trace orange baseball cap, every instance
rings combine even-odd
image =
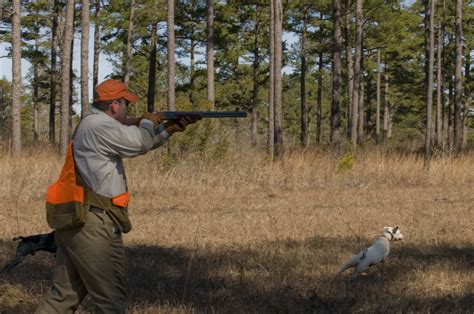
[[[115,80],[110,79],[103,82],[95,87],[94,100],[95,102],[117,100],[121,98],[133,103],[139,100],[139,97],[135,94],[128,90],[127,86],[123,82]]]

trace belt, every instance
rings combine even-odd
[[[97,213],[101,214],[105,212],[105,210],[97,207],[91,206],[90,207],[89,211],[93,213]],[[115,222],[114,225],[112,229],[112,232],[116,234],[121,234],[121,230],[115,225]]]

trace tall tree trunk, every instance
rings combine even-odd
[[[352,110],[351,141],[354,148],[357,144],[358,138],[358,120],[359,112],[358,108],[360,91],[360,87],[362,75],[361,68],[362,44],[362,38],[363,16],[362,5],[363,7],[363,0],[356,0],[356,40],[354,60],[354,81],[352,97]]]
[[[259,86],[258,82],[259,74],[260,61],[259,56],[259,44],[258,39],[260,31],[260,10],[257,4],[255,9],[256,13],[255,25],[254,42],[254,51],[253,74],[253,89],[252,93],[251,126],[251,145],[255,147],[257,144],[257,134],[258,112],[258,107],[257,109],[258,101],[258,92]]]
[[[447,138],[448,144],[450,151],[454,151],[454,122],[455,116],[454,118],[455,109],[454,82],[451,76],[448,80],[448,115],[447,122],[448,126],[447,131]]]
[[[69,128],[68,132],[69,136],[71,136],[73,131],[73,116],[74,112],[73,107],[74,102],[73,101],[74,79],[73,60],[74,62],[74,29],[75,9],[75,5],[74,3],[73,12],[73,32],[71,38],[70,58],[69,59],[70,64],[69,67],[70,74],[69,77],[70,77],[69,84],[69,109],[68,128]]]
[[[377,62],[376,89],[376,119],[375,117],[376,123],[376,142],[378,143],[380,140],[380,124],[381,102],[381,50],[377,48]]]
[[[333,31],[332,54],[332,93],[331,116],[331,134],[330,138],[332,146],[338,151],[341,143],[341,116],[340,109],[341,87],[341,83],[342,79],[341,74],[341,32],[340,23],[341,5],[340,0],[333,0]]]
[[[214,0],[207,0],[207,48],[206,52],[207,60],[207,94],[208,100],[212,110],[214,107],[215,98],[214,75]]]
[[[347,85],[348,89],[347,112],[347,123],[348,137],[351,138],[352,124],[353,95],[354,79],[354,69],[352,47],[351,29],[352,19],[352,0],[346,0],[346,7],[344,29],[345,41],[347,68]]]
[[[196,46],[195,32],[194,28],[193,28],[190,40],[190,86],[189,99],[191,103],[193,110],[196,110],[196,102],[194,92],[195,94],[195,70],[196,60],[195,62]]]
[[[307,23],[308,15],[307,8],[305,6],[303,16],[303,27],[301,37],[301,43],[300,58],[301,62],[300,85],[300,121],[301,131],[300,136],[301,146],[305,147],[307,145],[308,131],[306,117],[307,113],[306,96],[306,47],[307,27]]]
[[[319,58],[318,73],[318,83],[317,92],[316,113],[317,117],[316,121],[316,141],[319,146],[321,142],[321,133],[322,111],[322,95],[323,73],[323,54],[322,50],[320,50],[318,60]]]
[[[168,79],[168,111],[175,111],[175,44],[174,21],[174,0],[168,0],[167,5],[167,51],[168,69],[167,73]]]
[[[462,79],[461,69],[462,65],[462,10],[463,0],[456,0],[455,34],[456,57],[455,70],[455,101],[454,124],[454,152],[457,154],[461,152],[462,146]]]
[[[14,0],[12,10],[12,64],[12,107],[11,111],[12,119],[12,129],[11,156],[15,158],[20,156],[22,143],[21,142],[21,94],[22,88],[21,83],[21,11],[20,0]]]
[[[62,74],[61,97],[60,134],[60,155],[63,157],[66,153],[69,140],[69,130],[70,92],[71,94],[70,86],[71,76],[70,78],[71,52],[71,48],[73,33],[74,11],[74,0],[67,0],[64,38],[63,49],[61,55],[61,70]]]
[[[389,120],[391,115],[390,112],[390,107],[389,86],[389,77],[387,73],[385,73],[384,76],[384,85],[385,83],[384,92],[384,98],[385,96],[384,103],[384,112],[383,123],[384,139],[388,141],[389,135],[388,131],[389,129]],[[385,71],[387,71],[387,66],[386,64]]]
[[[149,53],[150,53],[148,82],[147,105],[147,112],[154,112],[155,97],[156,79],[156,67],[157,61],[156,63],[157,45],[157,27],[158,23],[154,22],[151,26],[151,38],[150,49]]]
[[[468,141],[468,137],[469,123],[468,125],[469,119],[469,103],[468,101],[470,94],[471,96],[469,88],[471,79],[470,74],[471,59],[470,50],[466,47],[467,51],[465,53],[465,81],[466,83],[464,89],[464,93],[466,96],[466,101],[463,105],[463,134],[461,148],[463,150],[467,147]]]
[[[274,34],[275,14],[274,1],[270,0],[270,38],[269,67],[269,79],[268,106],[268,123],[267,152],[271,160],[275,159],[274,158],[274,122],[274,64],[275,42]]]
[[[89,82],[89,51],[88,47],[89,43],[90,5],[90,0],[82,0],[82,21],[81,25],[82,29],[81,38],[81,119],[89,109],[89,92],[88,88]]]
[[[434,50],[434,18],[435,0],[426,0],[426,13],[425,20],[427,24],[425,26],[426,29],[425,34],[425,54],[427,57],[425,63],[425,67],[426,109],[426,129],[425,138],[424,161],[424,168],[428,170],[431,156],[431,151],[432,123],[433,83]]]
[[[357,133],[358,131],[357,141],[358,145],[362,145],[364,140],[365,117],[365,108],[364,103],[365,99],[365,85],[364,81],[360,81],[360,91],[359,96],[358,111],[359,109],[358,118],[358,128]]]
[[[123,82],[124,80],[125,85],[128,85],[130,80],[131,74],[132,47],[132,41],[134,29],[134,22],[135,14],[136,0],[131,0],[130,3],[130,8],[128,24],[126,44],[125,51],[125,65],[123,77]]]
[[[275,130],[275,149],[274,160],[281,160],[283,157],[283,121],[282,98],[282,72],[281,74],[282,66],[282,17],[283,13],[281,0],[274,0],[275,21],[274,32],[275,39],[274,43],[275,47],[274,72],[274,90]]]
[[[54,0],[53,7],[52,25],[51,27],[52,31],[51,40],[51,63],[50,86],[50,92],[49,115],[49,143],[55,143],[55,127],[56,105],[56,94],[57,74],[57,63],[58,29],[59,6],[58,0]]]
[[[33,65],[33,93],[32,97],[33,107],[33,112],[32,116],[33,124],[32,129],[33,137],[33,141],[36,142],[39,137],[39,123],[38,118],[39,96],[39,90],[38,83],[39,85],[38,68],[38,62],[35,61]],[[36,35],[35,40],[35,53],[38,54],[39,52],[39,39]],[[39,27],[35,27],[35,33],[39,35]],[[35,14],[39,15],[38,10]]]
[[[100,35],[101,27],[100,29],[101,5],[100,0],[95,0],[95,16],[94,18],[95,22],[94,39],[94,43],[93,76],[93,88],[98,85],[98,73],[99,69],[100,47]]]
[[[437,58],[437,94],[436,117],[436,143],[439,147],[443,147],[443,114],[444,100],[443,91],[444,87],[442,67],[443,61],[444,35],[444,27],[441,19],[439,19],[438,28],[438,35]],[[443,5],[445,1],[443,0]]]

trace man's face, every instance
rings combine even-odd
[[[129,102],[124,99],[120,99],[114,101],[111,106],[111,111],[113,118],[118,119],[122,119],[126,117],[128,103]]]

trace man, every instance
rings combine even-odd
[[[124,313],[126,309],[125,270],[125,255],[121,234],[130,231],[131,227],[127,210],[129,196],[122,159],[138,156],[160,146],[175,132],[183,131],[188,124],[196,122],[189,118],[163,123],[156,114],[146,113],[139,122],[138,126],[126,125],[125,120],[128,102],[138,102],[138,96],[128,90],[122,82],[108,79],[96,87],[93,106],[87,116],[84,117],[76,129],[60,179],[48,189],[47,206],[53,204],[52,215],[48,210],[48,222],[56,231],[56,241],[58,248],[56,260],[57,264],[51,289],[37,308],[36,313],[73,313],[88,293],[95,303],[95,313]],[[77,195],[77,190],[82,191],[81,207],[86,209],[84,213],[76,212],[72,223],[65,226],[63,221],[54,218],[65,216],[59,210],[68,205],[65,195]],[[63,179],[72,173],[73,182]],[[68,189],[74,190],[71,194]]]

